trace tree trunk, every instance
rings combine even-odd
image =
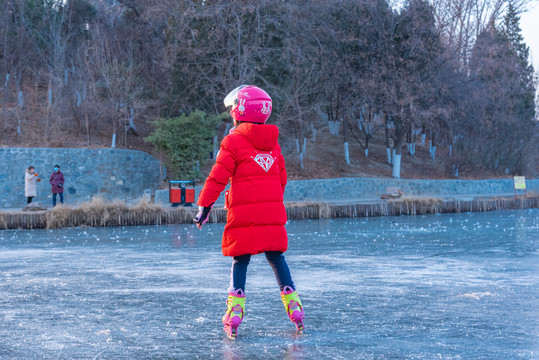
[[[368,136],[366,136],[365,141],[365,157],[368,157],[368,149],[370,137]]]
[[[395,178],[400,178],[401,167],[402,151],[402,146],[404,142],[405,132],[401,130],[397,126],[395,133],[396,140],[394,157],[393,162],[393,169],[392,176]]]
[[[345,160],[348,165],[350,165],[350,158],[349,149],[349,145],[347,141],[346,124],[344,119],[341,119],[343,123],[343,131],[344,149],[344,154]]]
[[[435,160],[436,152],[435,137],[435,133],[433,132],[432,134],[430,144],[431,142],[431,156],[434,162]]]
[[[388,117],[385,113],[384,115],[385,119],[385,139],[387,158],[388,164],[390,165],[392,164],[392,160],[390,142],[390,134],[388,121],[389,121]]]
[[[223,139],[227,134],[228,136],[228,133],[230,129],[230,124],[228,123],[227,122],[225,130],[223,134]]]
[[[401,161],[402,155],[400,154],[396,154],[394,159],[393,162],[393,167],[392,176],[395,178],[400,178]]]
[[[21,118],[22,118],[24,114],[23,113],[24,100],[23,91],[18,91],[18,119],[17,134],[18,136],[22,136],[22,130],[21,126],[22,126]]]
[[[412,131],[411,128],[407,131],[406,136],[407,150],[409,155],[413,155],[412,152],[411,132]]]
[[[215,160],[217,156],[218,150],[218,137],[216,134],[213,139],[213,150],[212,159]]]
[[[87,136],[87,145],[90,146],[90,130],[88,118],[88,114],[86,112],[85,117],[85,121]]]
[[[130,107],[129,122],[129,126],[136,134],[137,130],[134,121],[134,111],[133,107]]]

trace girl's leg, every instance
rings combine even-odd
[[[53,207],[56,206],[56,202],[57,194],[55,193],[53,193],[53,200],[52,198],[53,203]]]
[[[236,338],[238,329],[243,319],[245,307],[245,292],[246,274],[251,255],[249,253],[244,255],[234,257],[231,272],[231,279],[229,289],[228,287],[227,309],[222,319],[224,326],[224,330],[229,338],[234,339]]]
[[[63,205],[64,201],[63,193],[59,193],[60,201]]]
[[[282,252],[266,252],[265,254],[268,261],[273,269],[279,285],[281,293],[281,297],[287,313],[291,321],[295,324],[297,329],[301,332],[304,328],[303,321],[305,317],[302,304],[298,294],[292,281],[289,269]]]
[[[231,272],[231,278],[230,285],[227,292],[231,293],[236,290],[240,289],[244,292],[245,291],[246,277],[247,268],[249,264],[251,255],[249,253],[244,255],[238,256],[233,257],[233,260]]]
[[[283,253],[276,251],[269,251],[264,253],[267,260],[271,266],[275,274],[280,290],[283,291],[284,287],[288,286],[295,290],[295,287],[291,277],[291,275]]]

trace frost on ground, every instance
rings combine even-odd
[[[236,342],[232,343],[225,338],[221,323],[229,278],[230,259],[222,257],[220,249],[221,224],[211,224],[201,231],[192,226],[178,226],[17,231],[0,231],[0,359],[129,359],[133,358],[320,359],[532,359],[537,357],[539,317],[538,262],[539,210],[484,213],[289,222],[290,246],[286,255],[306,310],[305,333],[299,337],[284,311],[273,275],[263,256],[253,257],[248,272],[246,314]]]

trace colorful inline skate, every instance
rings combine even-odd
[[[224,326],[224,330],[229,338],[234,341],[237,336],[237,330],[243,319],[245,306],[245,296],[244,292],[240,289],[233,292],[229,293],[226,303],[227,303],[227,309],[225,314],[222,319]]]
[[[286,310],[289,317],[292,322],[294,322],[299,332],[303,331],[304,327],[303,320],[305,317],[302,304],[301,303],[298,292],[286,285],[281,293],[281,297]]]

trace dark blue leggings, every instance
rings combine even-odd
[[[268,262],[271,266],[276,277],[281,292],[285,286],[288,286],[295,290],[294,284],[292,280],[288,265],[282,252],[276,251],[269,251],[264,253]],[[233,257],[233,261],[231,273],[231,282],[228,291],[231,292],[238,289],[245,291],[246,278],[247,268],[249,264],[251,256],[249,253],[244,255]]]

